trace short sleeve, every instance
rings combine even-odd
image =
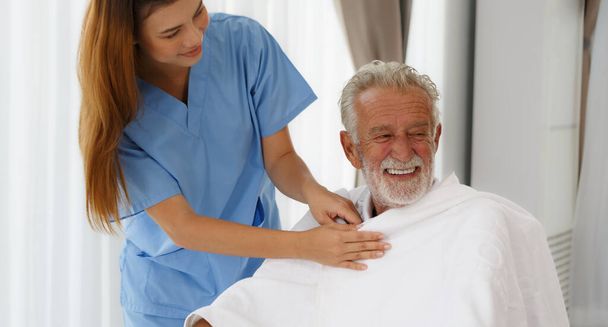
[[[260,25],[254,21],[251,21],[250,31],[251,37],[247,38],[250,42],[250,54],[248,60],[250,69],[248,70],[254,81],[250,86],[250,91],[260,127],[262,137],[269,136],[277,132],[285,126],[311,103],[317,98],[308,84],[284,53],[274,38]]]
[[[130,203],[119,206],[119,212],[121,219],[134,215],[168,198],[181,193],[179,186],[175,178],[165,169],[134,142],[125,134],[124,134],[120,142],[118,150],[119,160],[125,180]]]

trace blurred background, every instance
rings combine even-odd
[[[337,103],[342,87],[359,66],[374,59],[405,62],[430,77],[438,85],[443,133],[436,161],[436,176],[439,180],[454,171],[461,181],[480,190],[497,193],[523,206],[544,224],[573,326],[608,326],[608,254],[603,249],[608,248],[608,52],[608,2],[601,0],[451,0],[204,0],[210,12],[220,11],[252,17],[265,25],[320,98],[290,124],[294,145],[320,183],[332,190],[354,187],[358,176],[343,155],[337,135],[342,128]],[[1,259],[0,264],[0,326],[123,326],[120,308],[118,258],[123,239],[92,232],[85,219],[82,164],[77,141],[79,90],[76,72],[78,41],[87,0],[0,0],[0,30],[3,36],[0,58],[0,228]],[[289,228],[307,211],[306,206],[277,195],[284,228]]]

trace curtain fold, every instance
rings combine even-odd
[[[591,57],[591,46],[598,15],[600,0],[585,0],[584,24],[583,47],[583,62],[582,69],[583,69],[581,85],[581,100],[579,126],[579,176],[584,146],[585,126],[587,102]]]
[[[581,171],[575,213],[575,223],[573,232],[572,277],[570,291],[570,318],[573,327],[608,327],[608,257],[605,252],[608,247],[608,148],[605,141],[608,140],[608,99],[608,71],[608,2],[602,1],[599,5],[595,34],[591,48],[591,57],[588,94],[584,136],[585,136]]]
[[[405,57],[411,9],[411,0],[384,0],[380,1],[360,0],[340,0],[339,3],[353,61],[356,69],[372,60],[405,62]]]

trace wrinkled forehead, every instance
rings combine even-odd
[[[372,87],[361,92],[357,97],[355,103],[355,108],[357,112],[357,118],[358,125],[374,122],[382,121],[385,123],[392,121],[409,121],[411,120],[432,122],[432,100],[424,90],[419,87],[413,86],[407,89],[401,90],[390,88],[386,88]]]

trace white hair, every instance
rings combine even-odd
[[[360,68],[355,75],[351,78],[343,89],[339,104],[341,111],[342,122],[346,130],[351,136],[354,143],[357,144],[359,140],[356,131],[357,118],[354,103],[358,95],[364,91],[372,87],[393,88],[405,93],[413,87],[418,87],[425,91],[432,103],[432,124],[434,133],[439,122],[439,111],[436,104],[439,98],[439,94],[435,85],[427,75],[420,74],[413,68],[405,64],[396,62],[385,62],[378,60],[374,60]]]

